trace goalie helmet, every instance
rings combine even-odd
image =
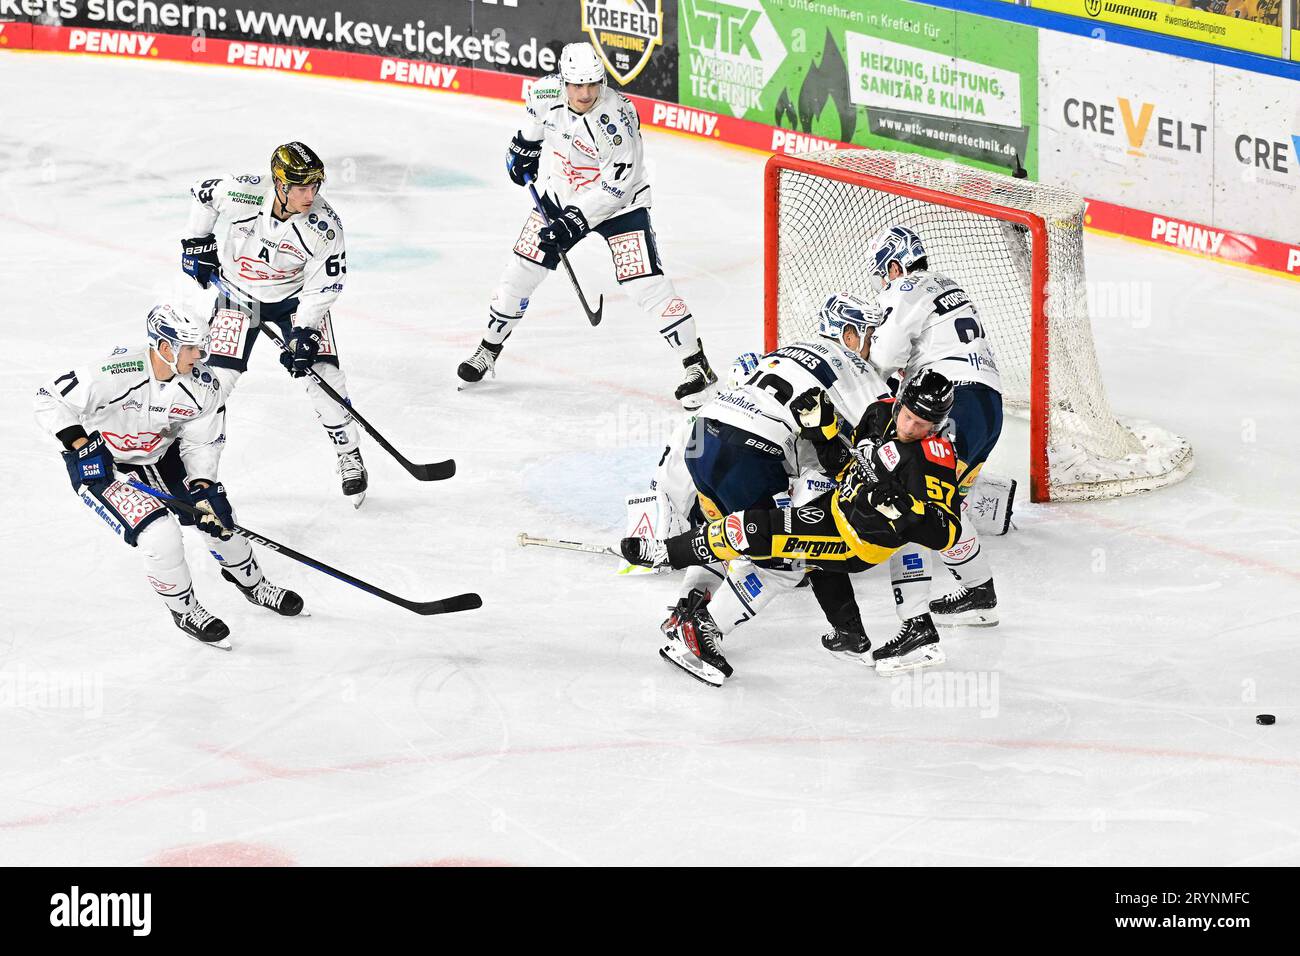
[[[877,305],[851,293],[839,292],[829,296],[818,313],[818,334],[842,344],[843,331],[847,326],[855,329],[860,338],[867,338],[868,330],[879,326],[883,321],[883,315]]]
[[[739,355],[732,365],[728,378],[728,387],[734,390],[744,384],[757,368],[761,357],[753,352],[746,352]]]
[[[160,303],[151,309],[146,319],[147,334],[151,349],[157,352],[160,344],[165,341],[171,346],[173,357],[170,362],[163,361],[176,371],[176,358],[182,346],[197,346],[200,350],[199,361],[204,361],[208,356],[209,323],[207,319],[198,319],[178,307],[168,303]]]
[[[607,85],[605,68],[594,48],[586,40],[567,44],[563,47],[560,58],[560,74],[565,83],[578,84],[600,83],[602,86]]]
[[[868,248],[868,253],[873,260],[872,273],[878,277],[888,279],[888,267],[891,262],[898,262],[905,274],[917,261],[926,257],[926,251],[920,237],[910,229],[901,225],[894,225],[885,228],[871,238]]]
[[[278,147],[271,156],[271,172],[275,183],[286,187],[294,185],[309,185],[315,183],[323,184],[325,180],[325,170],[323,162],[314,151],[303,143],[295,141]]]
[[[918,417],[940,426],[947,419],[954,402],[954,388],[950,380],[940,373],[931,369],[925,369],[914,376],[904,385],[899,398],[900,404]]]

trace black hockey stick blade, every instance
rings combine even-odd
[[[454,459],[422,464],[412,462],[403,455],[356,410],[351,404],[343,398],[313,370],[308,369],[308,374],[327,396],[352,416],[362,427],[370,437],[394,458],[405,470],[419,481],[432,481],[450,479],[457,472]],[[282,352],[288,353],[288,349],[279,334],[264,323],[258,327],[279,346]]]
[[[476,609],[482,607],[482,599],[477,593],[469,592],[438,600],[423,602],[406,602],[402,605],[420,615],[432,615]]]
[[[362,580],[346,572],[323,563],[288,546],[275,541],[259,533],[236,524],[229,527],[231,532],[254,543],[276,552],[391,603],[422,615],[443,614],[475,609],[482,606],[481,597],[475,593],[465,593],[438,600],[422,602],[410,601]],[[128,484],[167,504],[173,510],[198,520],[205,516],[205,512],[170,494],[134,480],[127,480]]]

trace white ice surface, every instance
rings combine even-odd
[[[1018,507],[1018,532],[992,542],[1003,625],[946,636],[949,674],[985,683],[984,707],[920,693],[826,654],[816,603],[803,591],[737,633],[727,648],[737,676],[720,692],[695,683],[657,658],[657,627],[677,585],[670,577],[618,578],[600,557],[517,549],[517,532],[609,540],[621,529],[621,495],[645,484],[673,421],[674,362],[644,318],[614,287],[603,246],[588,242],[573,257],[584,282],[607,297],[605,324],[589,328],[561,275],[544,284],[486,388],[458,395],[453,369],[480,338],[489,295],[528,205],[501,168],[516,108],[500,102],[266,72],[0,53],[0,318],[0,434],[8,477],[0,580],[0,863],[431,863],[1294,864],[1300,861],[1297,637],[1300,632],[1300,537],[1294,419],[1299,377],[1296,283],[1092,236],[1087,241],[1091,278],[1136,284],[1152,314],[1097,322],[1098,353],[1116,411],[1157,421],[1191,439],[1198,465],[1187,483],[1142,497],[1098,504]],[[372,493],[358,513],[339,495],[332,454],[303,397],[262,345],[231,406],[223,473],[242,522],[402,594],[422,598],[478,589],[484,610],[420,619],[273,554],[261,558],[274,579],[303,593],[311,618],[278,619],[243,602],[195,539],[187,542],[201,600],[231,624],[234,652],[206,650],[176,632],[132,555],[70,493],[54,442],[35,432],[30,399],[42,378],[143,336],[143,316],[155,298],[185,287],[176,262],[190,182],[210,174],[261,170],[275,143],[304,138],[330,165],[326,192],[348,227],[349,283],[334,317],[355,404],[415,459],[457,458],[457,477],[421,486],[367,441]],[[671,271],[698,318],[715,365],[760,344],[761,156],[650,130],[657,232]],[[886,581],[878,574],[857,579],[869,633],[881,640],[896,626]],[[85,698],[48,699],[84,680]],[[1012,425],[1001,458],[1019,459]]]

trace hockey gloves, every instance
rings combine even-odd
[[[229,540],[234,534],[229,529],[234,525],[233,512],[222,484],[218,482],[190,490],[190,496],[196,508],[205,513],[197,522],[197,527],[205,533],[223,540]]]
[[[321,345],[321,336],[319,330],[308,328],[294,328],[292,334],[280,356],[281,363],[292,377],[298,378],[306,375],[316,360]]]
[[[517,186],[526,186],[529,181],[536,179],[540,161],[542,141],[527,140],[518,131],[509,144],[506,163],[509,176]]]
[[[539,246],[545,251],[553,251],[566,252],[591,230],[585,216],[578,207],[571,205],[564,208],[560,215],[552,220],[551,224],[542,228],[539,232]]]
[[[89,434],[89,442],[77,449],[65,450],[62,454],[74,492],[79,493],[82,485],[94,488],[103,488],[113,481],[113,458],[110,450],[99,432],[95,431]]]
[[[182,268],[185,273],[195,279],[202,288],[207,288],[214,273],[218,273],[220,269],[217,244],[215,235],[210,233],[204,236],[182,240]]]

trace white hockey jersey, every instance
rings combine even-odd
[[[146,345],[133,349],[119,348],[100,362],[81,366],[47,381],[37,392],[35,409],[38,426],[53,436],[68,428],[79,425],[87,432],[99,430],[117,462],[148,465],[157,462],[174,442],[180,441],[179,453],[189,477],[216,481],[219,458],[224,445],[224,404],[218,379],[204,366],[196,363],[190,375],[160,382],[153,374]]]
[[[979,319],[978,311],[965,292],[955,281],[937,273],[916,272],[892,280],[876,299],[884,314],[884,322],[875,330],[869,354],[870,362],[887,378],[900,372],[904,380],[923,368],[933,368],[955,383],[982,383],[1001,393],[1001,381],[991,344]]]
[[[272,177],[248,174],[205,180],[193,186],[187,238],[214,233],[219,219],[225,218],[225,237],[219,237],[219,255],[224,279],[248,298],[269,304],[297,296],[300,302],[292,323],[296,326],[319,329],[325,315],[343,290],[347,270],[343,228],[335,211],[318,193],[309,213],[294,215],[282,222],[271,215],[275,199]]]
[[[800,448],[798,420],[789,407],[791,401],[813,387],[824,390],[835,409],[852,427],[860,420],[868,405],[889,392],[883,381],[868,362],[828,338],[789,343],[762,357],[748,382],[736,389],[723,390],[699,411],[700,417],[722,422],[768,440],[783,451],[788,474],[798,475],[805,467],[817,465],[817,458],[809,442]]]
[[[562,206],[576,205],[592,227],[620,213],[650,206],[650,190],[645,171],[639,117],[632,102],[621,93],[603,87],[593,107],[581,116],[568,108],[564,82],[558,73],[538,78],[525,97],[526,117],[518,132],[526,139],[543,142],[538,186]]]

